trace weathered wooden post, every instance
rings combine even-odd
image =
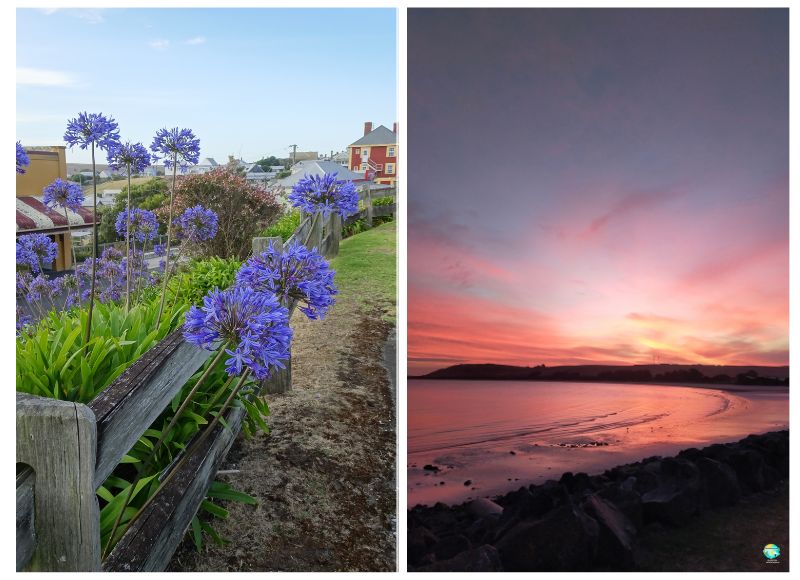
[[[325,257],[330,259],[337,256],[339,252],[339,246],[342,235],[342,229],[343,225],[341,216],[337,213],[335,213],[330,215],[330,232],[329,243],[327,247],[327,251]]]
[[[33,469],[34,485],[34,519],[36,546],[25,570],[38,571],[100,571],[100,557],[99,508],[94,485],[97,438],[95,416],[89,408],[82,404],[17,393],[16,410],[16,463],[22,463]]]
[[[367,225],[371,228],[373,224],[373,207],[372,202],[371,187],[366,183],[366,195],[365,204]]]
[[[291,390],[291,357],[285,362],[286,368],[273,373],[272,377],[263,381],[261,392],[265,394],[276,394],[286,392]],[[282,237],[258,237],[252,239],[252,244],[253,256],[266,251],[271,243],[274,249],[282,252],[283,246]],[[291,317],[293,310],[288,304],[289,310],[289,316]]]

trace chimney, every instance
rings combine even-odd
[[[365,136],[372,131],[372,122],[365,122],[364,125],[364,134]]]
[[[394,122],[393,127],[393,133],[397,134],[398,130],[398,126],[397,122]]]

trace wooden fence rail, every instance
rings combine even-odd
[[[244,410],[232,407],[226,416],[227,429],[218,425],[212,435],[181,464],[177,473],[158,493],[128,529],[104,562],[100,561],[99,507],[96,491],[124,456],[169,404],[190,377],[201,368],[211,353],[186,342],[180,330],[176,330],[140,357],[88,405],[17,393],[17,570],[66,571],[156,571],[165,569],[241,428]],[[328,258],[338,254],[342,223],[338,216],[316,217],[305,215],[290,239],[318,249]],[[291,358],[286,370],[276,373],[261,385],[261,393],[283,392],[291,386]],[[255,238],[252,251],[263,251],[270,242],[281,248],[280,238]]]

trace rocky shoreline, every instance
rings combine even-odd
[[[566,473],[558,480],[522,488],[491,500],[483,498],[455,506],[439,503],[432,507],[416,506],[408,512],[408,571],[550,571],[635,570],[637,562],[637,534],[650,525],[681,527],[703,511],[737,504],[742,496],[771,489],[789,477],[789,430],[749,436],[737,442],[681,451],[676,457],[651,457],[639,462],[616,467],[596,476]]]

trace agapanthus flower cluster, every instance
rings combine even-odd
[[[127,142],[123,144],[119,143],[107,151],[108,162],[111,169],[116,170],[127,169],[133,174],[137,174],[143,172],[151,163],[151,155],[141,143],[133,143]]]
[[[24,167],[29,165],[30,161],[24,149],[19,141],[16,142],[16,174],[22,174],[26,173]]]
[[[173,161],[182,169],[199,162],[199,141],[190,129],[181,129],[176,127],[172,129],[165,128],[158,130],[150,149],[154,154],[154,159],[163,158],[166,169],[172,169]]]
[[[139,242],[142,243],[155,239],[158,234],[158,223],[155,215],[152,211],[136,208],[130,209],[130,229],[134,239]],[[120,237],[126,238],[128,229],[128,218],[129,210],[125,209],[118,214],[115,224],[116,231]]]
[[[330,174],[305,176],[295,184],[288,198],[294,206],[312,214],[320,211],[324,217],[336,212],[344,218],[357,212],[358,208],[359,195],[352,181],[336,180],[337,173]]]
[[[29,315],[17,304],[16,311],[16,336],[19,337],[26,331],[26,327],[33,322],[33,318]]]
[[[69,209],[73,211],[77,211],[81,207],[84,200],[84,194],[82,188],[77,183],[56,178],[54,181],[43,189],[43,200],[46,205],[53,208]]]
[[[218,227],[218,216],[213,210],[207,209],[200,205],[188,208],[173,222],[176,227],[176,235],[178,239],[182,239],[194,243],[198,243],[212,239],[216,235]]]
[[[285,368],[283,361],[288,359],[292,333],[289,323],[288,309],[280,304],[276,296],[240,286],[235,286],[225,290],[214,289],[205,297],[202,308],[192,306],[186,316],[184,335],[187,341],[208,350],[214,350],[224,343],[228,346],[225,351],[231,357],[226,360],[226,371],[229,376],[239,375],[247,366],[257,379],[268,379],[274,368]]]
[[[310,319],[322,319],[335,301],[334,297],[338,292],[334,283],[335,271],[330,269],[327,261],[314,249],[309,249],[295,241],[281,252],[270,245],[266,251],[247,260],[237,274],[236,284],[275,295],[285,304],[289,304],[290,300],[297,300],[299,309]]]
[[[82,112],[76,118],[69,120],[64,139],[71,148],[77,144],[81,149],[85,149],[93,144],[100,149],[108,152],[119,144],[119,136],[118,125],[112,117],[106,117],[101,113],[90,113]]]
[[[51,262],[56,258],[58,251],[57,244],[46,235],[38,233],[19,236],[17,239],[16,252],[16,261],[18,266],[25,266],[35,273],[41,272],[42,266]]]

